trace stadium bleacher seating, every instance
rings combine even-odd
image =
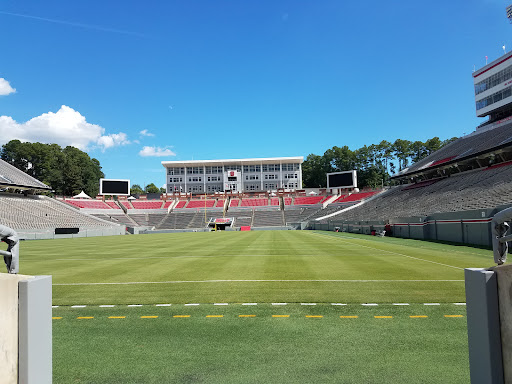
[[[271,198],[271,204],[269,205],[274,206],[280,206],[280,199],[278,198]]]
[[[185,200],[180,200],[176,205],[174,208],[175,209],[179,209],[184,208],[187,203],[187,201]]]
[[[335,200],[335,202],[340,203],[345,203],[352,202],[361,201],[370,197],[378,193],[380,191],[370,191],[366,192],[361,192],[353,193],[350,195],[341,197]]]
[[[163,202],[161,201],[155,200],[157,201],[132,201],[131,204],[132,204],[134,209],[161,209],[162,207]]]
[[[415,172],[427,168],[450,161],[456,161],[459,159],[470,157],[493,148],[507,144],[512,144],[512,123],[506,123],[491,130],[483,129],[479,129],[474,132],[448,144],[429,156],[417,162],[402,172],[403,174]]]
[[[266,197],[265,199],[261,198],[243,198],[241,202],[241,207],[250,207],[267,206],[268,204],[268,200]]]
[[[184,207],[187,208],[210,208],[214,207],[215,201],[216,200],[210,200],[206,199],[208,200],[190,200],[188,204]]]
[[[240,200],[237,198],[232,198],[230,201],[229,207],[231,208],[232,207],[238,207],[239,205]]]
[[[65,202],[79,208],[92,209],[113,209],[108,205],[103,202],[104,201],[90,200],[78,200],[66,199]]]
[[[303,196],[305,197],[298,196],[300,197],[295,197],[294,201],[294,205],[310,205],[319,204],[324,200],[325,196]]]
[[[121,204],[127,209],[133,209],[133,207],[129,201],[120,201],[120,205]]]
[[[163,208],[166,209],[174,202],[172,201],[166,201],[164,204]]]
[[[15,230],[48,229],[59,227],[66,228],[75,227],[82,228],[107,227],[111,224],[82,213],[62,202],[43,196],[33,196],[23,197],[22,195],[8,194],[2,194],[0,197],[0,221],[4,225],[11,227]]]
[[[335,220],[384,220],[400,217],[427,216],[434,213],[445,212],[453,212],[478,209],[493,208],[501,205],[512,204],[512,195],[510,191],[512,187],[512,165],[507,165],[500,167],[482,169],[453,175],[433,183],[426,183],[421,187],[412,188],[401,186],[393,187],[371,200],[358,207],[331,217]]]
[[[105,201],[105,203],[113,209],[121,209],[116,203],[115,201]]]
[[[281,210],[277,208],[273,210],[255,210],[253,220],[252,227],[261,227],[284,226],[284,216]]]
[[[225,203],[225,200],[221,199],[219,199],[215,205],[215,207],[223,208]]]

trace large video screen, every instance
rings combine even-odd
[[[100,195],[130,195],[130,180],[108,179],[100,179]]]
[[[327,188],[357,188],[357,175],[355,170],[350,171],[331,173],[327,173]]]

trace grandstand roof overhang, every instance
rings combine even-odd
[[[423,179],[430,179],[444,176],[447,170],[457,168],[459,173],[477,168],[484,168],[488,166],[494,165],[494,163],[489,163],[490,158],[496,155],[500,155],[502,158],[502,162],[509,162],[512,158],[512,147],[510,143],[505,144],[463,157],[455,157],[455,158],[437,165],[411,171],[403,171],[390,177],[394,180],[409,180],[420,177]]]
[[[238,165],[265,164],[288,163],[303,163],[304,159],[301,155],[298,157],[283,157],[261,158],[233,159],[205,160],[198,160],[176,161],[161,161],[163,167],[175,167],[208,166],[231,165],[235,164]]]

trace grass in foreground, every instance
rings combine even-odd
[[[491,251],[411,240],[317,231],[257,231],[250,232],[190,233],[87,238],[23,242],[22,247],[21,272],[25,274],[52,274],[54,283],[53,300],[57,305],[90,304],[121,304],[241,302],[347,302],[351,303],[372,302],[455,302],[464,301],[463,267],[485,267],[492,263]]]
[[[469,379],[465,308],[448,304],[432,307],[417,304],[406,307],[383,306],[375,307],[363,307],[359,305],[336,307],[325,305],[306,307],[295,304],[282,307],[267,305],[252,307],[237,305],[222,307],[207,305],[196,307],[173,306],[169,307],[54,309],[54,316],[63,318],[54,320],[54,383],[269,383],[273,382],[286,383],[321,382],[327,383],[468,383]],[[339,318],[341,314],[359,318]],[[241,313],[256,316],[240,318]],[[394,316],[391,318],[377,318],[373,316]],[[274,315],[288,315],[291,317],[271,317]],[[141,316],[158,316],[158,318],[141,318]],[[191,316],[174,318],[175,314]],[[412,316],[429,316],[425,318],[409,318]],[[77,317],[95,317],[92,319],[77,319]],[[444,315],[464,316],[445,318]],[[312,315],[323,318],[305,318]],[[109,319],[110,316],[126,318]],[[224,317],[205,317],[211,315]]]

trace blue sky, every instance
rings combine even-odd
[[[482,121],[475,116],[472,68],[479,68],[503,54],[502,46],[512,50],[511,29],[504,12],[508,3],[500,0],[404,1],[244,1],[203,0],[146,2],[136,1],[27,1],[1,0],[0,11],[0,145],[14,138],[79,146],[100,161],[107,178],[131,178],[132,184],[165,183],[162,160],[191,160],[320,154],[335,145],[356,148],[386,140],[425,140],[436,135],[443,139],[471,132]]]

